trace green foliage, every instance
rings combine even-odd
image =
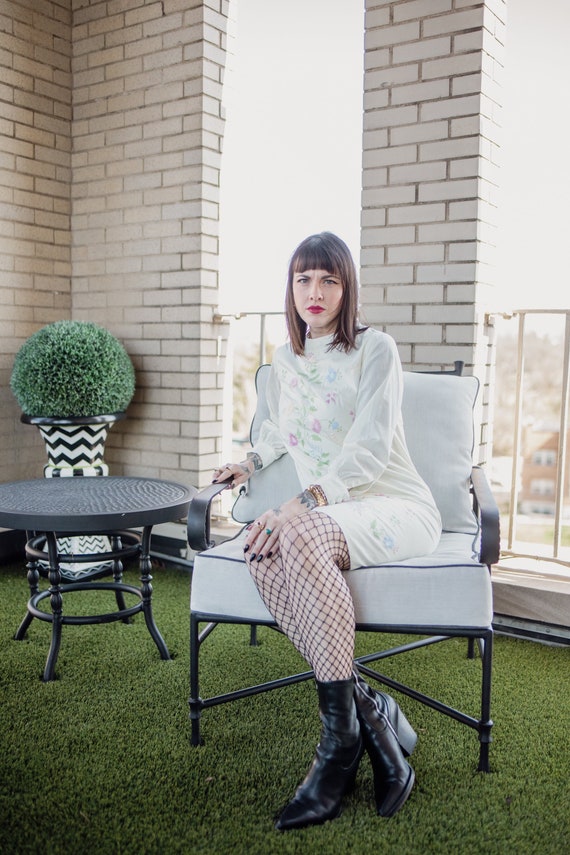
[[[134,368],[128,355],[121,343],[106,329],[92,322],[63,320],[48,325],[39,330],[24,343],[16,355],[10,383],[12,390],[22,409],[29,416],[56,417],[91,416],[125,411],[133,396],[135,387]]]

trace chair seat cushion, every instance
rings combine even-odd
[[[397,563],[351,569],[344,574],[355,604],[357,625],[363,626],[417,626],[437,628],[489,628],[492,620],[492,598],[490,574],[486,566],[479,563],[475,556],[473,535],[457,533],[444,533],[436,550],[428,556]],[[196,556],[192,576],[191,611],[212,620],[233,618],[251,623],[274,623],[254,585],[243,556],[243,542],[245,534],[241,533],[235,538]]]

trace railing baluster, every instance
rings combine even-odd
[[[518,500],[518,493],[520,470],[520,453],[522,426],[523,385],[524,371],[524,341],[525,315],[523,311],[519,315],[517,350],[516,394],[514,436],[510,500],[508,542],[507,547],[511,551],[516,534],[516,527]]]
[[[566,312],[565,325],[564,354],[562,388],[560,416],[559,448],[557,464],[556,493],[553,556],[558,559],[561,543],[561,524],[564,501],[564,492],[566,461],[568,403],[569,397],[570,333],[570,312]]]
[[[266,319],[267,315],[264,313],[260,313],[259,319],[260,323],[259,339],[260,343],[259,354],[259,365],[265,364],[266,360]]]

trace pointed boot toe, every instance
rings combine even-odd
[[[408,769],[407,780],[392,781],[379,787],[375,787],[375,798],[377,815],[388,818],[397,813],[404,805],[412,791],[415,780],[415,774],[413,769],[407,763]]]
[[[282,811],[275,823],[275,828],[281,831],[321,824],[339,816],[342,809],[342,798],[352,788],[364,749],[362,737],[359,735],[354,747],[339,749],[337,745],[333,755],[325,744],[319,743],[316,754],[308,774],[298,788],[293,798]]]
[[[283,810],[275,822],[275,828],[279,831],[284,831],[303,828],[309,826],[322,824],[339,816],[341,812],[341,804],[340,802],[327,811],[323,811],[323,806],[319,804],[309,803],[306,799],[302,798],[298,799],[294,797]]]

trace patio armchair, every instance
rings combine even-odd
[[[490,569],[499,556],[499,514],[482,468],[471,465],[474,442],[473,409],[480,383],[472,376],[451,376],[455,371],[438,374],[404,372],[403,419],[408,446],[414,464],[432,491],[443,520],[443,533],[437,549],[431,555],[395,563],[354,568],[344,574],[355,604],[357,631],[413,636],[399,645],[358,656],[354,663],[361,673],[476,730],[479,740],[478,771],[489,771],[489,747],[492,725],[490,710],[493,628],[492,594]],[[212,501],[227,485],[212,484],[192,498],[188,518],[188,545],[197,552],[193,566],[190,612],[191,620],[190,711],[193,745],[201,743],[200,720],[204,709],[311,678],[311,670],[205,698],[200,697],[200,657],[204,643],[218,624],[249,624],[254,644],[258,625],[276,626],[251,580],[243,555],[243,530],[235,537],[214,546],[210,536],[210,513]],[[477,714],[468,714],[378,671],[378,663],[389,657],[457,637],[467,638],[467,657],[474,658],[477,646],[481,659],[480,704]],[[267,509],[301,491],[291,458],[286,454],[271,465],[255,473],[234,502],[232,514],[236,521],[246,524]],[[250,432],[253,442],[268,411],[264,393],[270,366],[260,366],[256,378],[258,405]]]

